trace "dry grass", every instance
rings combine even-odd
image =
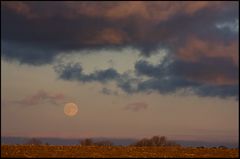
[[[202,157],[210,158],[214,157],[215,158],[239,158],[239,149],[227,149],[201,148],[167,147],[134,147],[126,146],[128,147],[118,146],[48,146],[44,145],[40,146],[22,145],[1,145],[1,157],[60,157],[92,157],[105,158],[112,157],[110,158],[117,157],[143,157],[147,158],[152,157],[178,157],[192,158],[199,157],[204,158]]]

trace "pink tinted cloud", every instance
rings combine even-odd
[[[148,105],[144,102],[134,102],[136,103],[131,103],[127,104],[124,108],[126,110],[134,111],[137,112],[138,111],[147,109]]]
[[[226,2],[211,2],[207,1],[195,2],[188,1],[188,2],[165,1],[153,2],[135,1],[113,2],[84,2],[64,1],[59,3],[49,2],[44,2],[40,3],[36,2],[24,2],[17,1],[13,2],[3,2],[2,5],[3,5],[19,14],[21,14],[27,17],[31,16],[32,14],[37,15],[35,18],[52,17],[58,15],[62,16],[66,18],[77,18],[80,16],[98,17],[107,18],[114,20],[122,19],[131,16],[138,16],[143,19],[152,21],[155,20],[165,20],[170,18],[174,16],[180,12],[191,15],[199,11],[207,8],[216,9],[220,9],[224,6]],[[61,8],[59,9],[53,8],[52,5]],[[41,12],[43,8],[46,12]],[[37,5],[41,6],[42,8],[38,7]]]
[[[44,42],[48,44],[48,39],[52,39],[55,35],[61,39],[69,39],[70,44],[93,46],[98,45],[117,45],[146,42],[148,43],[161,42],[165,39],[170,42],[178,37],[173,33],[175,29],[174,27],[170,30],[168,26],[162,28],[158,27],[159,23],[173,19],[180,15],[191,17],[201,11],[208,10],[219,12],[223,10],[227,6],[227,2],[212,2],[208,1],[194,2],[189,1],[187,2],[165,1],[153,2],[135,1],[113,2],[86,2],[64,1],[58,3],[54,2],[2,2],[3,8],[16,14],[16,18],[20,15],[26,18],[25,25],[29,25],[30,29],[38,27],[39,30],[44,30],[45,35],[41,34],[37,36],[44,36],[35,38],[46,39]],[[69,25],[70,28],[65,28],[65,25],[59,26],[56,30],[55,26],[48,23],[57,19],[61,19],[62,23],[77,24],[73,26]],[[101,19],[101,25],[97,25],[94,23],[96,19]],[[89,23],[88,27],[77,27]],[[202,23],[205,23],[205,16],[204,18]],[[188,27],[195,27],[193,24]],[[57,24],[60,21],[56,21]]]
[[[194,36],[189,36],[191,37],[188,37],[185,44],[181,47],[179,49],[177,52],[177,56],[181,59],[183,60],[187,60],[191,61],[198,60],[198,58],[203,56],[208,57],[229,57],[233,60],[234,64],[238,65],[239,61],[238,56],[239,56],[238,52],[239,46],[238,41],[233,41],[230,43],[226,44],[222,41],[209,41],[203,40]]]
[[[61,93],[51,94],[43,90],[41,90],[32,95],[24,98],[20,100],[16,101],[15,102],[15,103],[23,105],[27,105],[31,106],[32,105],[36,105],[44,103],[50,103],[55,105],[59,104],[64,101],[65,97],[65,95]]]
[[[229,59],[233,66],[238,68],[239,66],[239,52],[238,54],[239,45],[237,41],[233,41],[227,44],[221,41],[213,41],[203,40],[193,36],[192,36],[187,39],[186,43],[177,50],[176,54],[176,58],[177,58],[183,61],[190,62],[194,64],[199,62],[204,58],[222,58]],[[209,68],[209,70],[203,70],[199,72],[198,76],[194,76],[188,75],[185,77],[192,80],[203,82],[206,83],[222,85],[228,85],[237,84],[239,80],[226,75],[226,72],[222,71],[221,71],[220,67],[223,67],[219,65],[219,68],[214,70],[215,69]]]

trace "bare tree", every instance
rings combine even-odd
[[[159,139],[159,144],[156,146],[167,146],[168,142],[166,137],[165,136],[161,136]]]
[[[105,140],[99,141],[97,142],[93,142],[92,139],[88,138],[80,141],[80,145],[85,146],[113,146],[113,143],[111,141]]]
[[[80,145],[85,146],[91,146],[95,144],[93,142],[92,139],[88,138],[80,141]]]
[[[134,144],[132,145],[135,146],[151,146],[151,144],[149,140],[145,138],[143,139],[142,139]]]
[[[139,141],[132,145],[135,146],[179,146],[179,145],[172,141],[168,141],[166,137],[164,136],[158,137],[160,136],[154,136],[150,139],[147,139],[145,138]]]

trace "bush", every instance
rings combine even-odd
[[[222,146],[222,145],[217,148],[222,149],[227,149],[227,147],[226,146]]]
[[[113,146],[113,143],[109,141],[105,140],[101,141],[99,141],[94,143],[94,145],[99,146]]]
[[[179,145],[172,141],[168,141],[166,137],[164,136],[158,137],[160,136],[154,136],[150,139],[146,139],[148,138],[140,139],[142,140],[138,141],[131,146],[179,146]]]
[[[85,146],[113,146],[113,143],[109,141],[105,140],[96,142],[93,142],[92,139],[86,138],[88,139],[83,139],[85,140],[80,141],[80,145]]]

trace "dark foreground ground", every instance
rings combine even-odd
[[[114,157],[169,157],[183,157],[190,158],[199,157],[203,158],[204,157],[209,158],[213,157],[218,158],[239,158],[239,149],[230,149],[208,148],[201,148],[167,147],[134,147],[126,146],[128,147],[116,146],[48,146],[44,145],[42,146],[20,145],[1,145],[1,157],[97,157],[101,158]]]

